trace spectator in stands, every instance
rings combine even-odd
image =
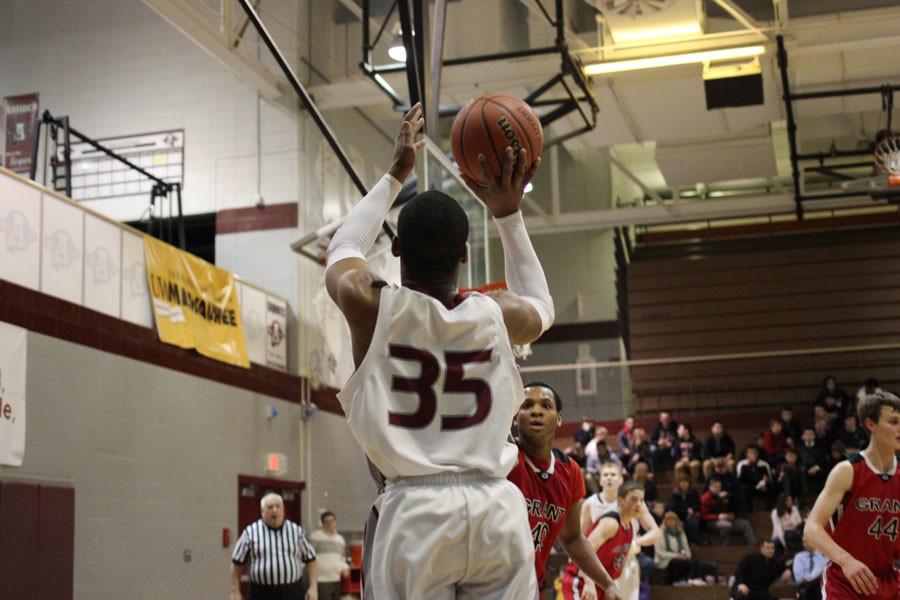
[[[746,543],[750,545],[756,544],[756,537],[748,520],[736,516],[731,508],[729,494],[723,493],[721,480],[714,475],[710,480],[708,489],[701,497],[701,509],[700,518],[709,530],[717,533],[721,544],[725,545],[732,531],[739,533],[744,536]]]
[[[598,446],[602,441],[605,446],[608,433],[607,427],[598,426],[595,431],[594,435],[590,441],[585,446],[585,452],[588,462],[590,462],[592,458],[596,459],[598,455]]]
[[[579,442],[576,441],[573,445],[567,449],[566,454],[568,456],[583,469],[586,467],[587,458],[585,454],[583,445]]]
[[[816,405],[822,408],[828,416],[828,420],[832,420],[841,414],[845,412],[845,408],[850,402],[849,394],[842,388],[838,386],[834,377],[829,375],[824,378],[822,388],[816,400]]]
[[[618,454],[624,465],[629,465],[631,456],[633,449],[632,442],[633,432],[635,428],[635,417],[629,416],[624,420],[622,429],[617,434],[618,450]]]
[[[715,584],[718,571],[717,565],[703,561],[692,560],[691,549],[683,527],[677,515],[670,511],[664,514],[662,530],[662,538],[654,543],[654,563],[656,568],[666,572],[665,585],[672,585],[678,582],[699,580],[711,585]]]
[[[752,509],[753,498],[758,497],[763,499],[767,510],[772,509],[773,499],[773,483],[771,469],[767,462],[759,458],[759,451],[757,447],[749,446],[746,452],[746,457],[737,464],[737,473],[748,508]]]
[[[803,432],[801,442],[798,447],[798,462],[804,473],[807,484],[807,493],[818,494],[821,490],[824,484],[825,474],[823,467],[825,456],[824,448],[816,441],[815,431],[811,428],[806,428]]]
[[[582,448],[586,447],[589,442],[593,439],[595,432],[595,426],[593,420],[589,417],[585,415],[582,419],[580,426],[573,434],[574,441],[581,444]]]
[[[847,450],[841,442],[836,442],[831,445],[829,452],[826,456],[824,464],[826,472],[826,477],[837,464],[847,458]]]
[[[782,548],[792,552],[798,551],[801,545],[803,520],[792,496],[787,493],[781,493],[776,500],[776,505],[771,514],[773,529],[772,539],[781,544]]]
[[[696,544],[700,542],[700,495],[692,486],[689,478],[683,476],[678,478],[675,486],[665,506],[666,510],[675,513],[683,525],[689,541]]]
[[[653,454],[649,438],[644,428],[636,427],[632,434],[632,451],[626,465],[627,469],[630,473],[634,473],[634,467],[639,463],[644,462],[653,470]]]
[[[857,392],[852,403],[847,403],[845,406],[844,414],[855,414],[858,403],[862,400],[869,396],[882,392],[879,381],[875,377],[870,377],[865,380],[864,384]]]
[[[714,469],[712,474],[706,480],[704,487],[704,491],[708,488],[712,477],[716,477],[721,481],[722,491],[726,494],[730,501],[731,507],[738,516],[742,516],[747,513],[747,503],[744,497],[741,485],[735,473],[727,468],[727,464],[724,458],[717,458],[714,462]]]
[[[711,427],[710,434],[704,442],[703,455],[704,460],[703,465],[703,477],[708,479],[714,468],[715,459],[720,458],[724,458],[728,471],[733,471],[735,466],[735,458],[736,447],[733,439],[725,430],[724,424],[720,421],[715,421]]]
[[[750,445],[756,447],[760,460],[768,461],[768,456],[765,450],[765,432],[756,435]],[[746,457],[746,449],[744,452],[744,457]]]
[[[601,440],[596,443],[594,447],[595,451],[593,455],[588,454],[586,464],[586,471],[595,478],[599,477],[599,466],[608,462],[614,463],[621,468],[622,464],[619,458],[613,453],[609,449],[605,440]]]
[[[816,419],[814,423],[814,431],[816,439],[816,442],[819,446],[826,453],[833,443],[832,430],[830,426],[830,421],[825,418]]]
[[[693,435],[691,426],[687,424],[683,423],[678,425],[677,432],[677,437],[671,449],[671,454],[675,463],[674,468],[676,476],[684,474],[690,476],[693,481],[699,482],[699,477],[701,469],[702,447],[700,443]]]
[[[664,506],[659,500],[658,490],[648,464],[643,462],[640,462],[636,464],[631,480],[641,483],[644,487],[645,491],[644,500],[647,507],[656,520],[660,521],[664,513]]]
[[[677,436],[677,430],[678,424],[671,418],[671,414],[667,411],[660,411],[659,420],[652,431],[650,438],[651,446],[653,453],[653,470],[658,472],[660,463],[671,458],[671,449]]]
[[[777,419],[771,419],[769,425],[769,430],[765,433],[764,442],[764,448],[766,455],[766,459],[770,466],[777,468],[784,459],[784,451],[793,444],[787,437],[784,432],[781,420]]]
[[[785,461],[777,468],[776,485],[780,487],[781,491],[796,497],[801,497],[807,494],[807,487],[805,473],[799,463],[799,457],[797,451],[793,448],[788,448],[785,454]]]
[[[820,580],[825,568],[828,564],[828,559],[821,553],[813,549],[806,540],[803,540],[803,550],[795,555],[793,559],[793,571],[794,581],[799,585],[798,596],[799,600],[821,600]]]
[[[791,573],[784,560],[775,557],[775,545],[772,540],[767,539],[760,543],[759,551],[746,555],[738,564],[735,575],[735,584],[732,590],[732,599],[737,600],[776,600],[775,596],[768,591],[771,585],[779,579],[786,582],[791,580]]]
[[[857,414],[848,414],[843,419],[842,425],[835,430],[834,439],[842,443],[846,448],[851,449],[861,450],[868,445],[868,436],[862,427],[858,427]]]
[[[796,418],[792,407],[786,405],[782,408],[780,420],[782,424],[782,430],[786,438],[791,439],[791,445],[795,447],[800,443],[803,429],[798,419]]]

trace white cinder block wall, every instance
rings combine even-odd
[[[27,434],[25,460],[22,468],[0,467],[0,476],[71,482],[76,494],[74,583],[76,600],[226,598],[230,549],[221,547],[222,528],[236,529],[238,500],[237,474],[265,476],[263,456],[272,451],[288,455],[286,479],[301,480],[301,406],[35,333],[28,334],[27,399]],[[276,405],[279,416],[269,421],[264,411],[270,405]],[[191,550],[192,561],[183,562],[184,550]]]

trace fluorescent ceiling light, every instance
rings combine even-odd
[[[397,44],[390,47],[388,51],[388,54],[390,58],[397,62],[404,63],[406,62],[407,58],[405,47],[401,44]]]
[[[628,71],[647,69],[722,60],[746,58],[765,54],[765,46],[752,46],[705,51],[681,54],[590,64],[583,67],[586,75],[597,75]]]
[[[673,26],[629,31],[617,31],[613,32],[613,37],[616,44],[643,41],[660,38],[680,37],[691,35],[698,35],[704,32],[698,22],[691,22]]]

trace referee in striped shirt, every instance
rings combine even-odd
[[[317,600],[317,572],[316,553],[300,526],[285,519],[283,499],[277,494],[271,493],[264,496],[261,501],[261,518],[247,527],[243,532],[234,547],[230,575],[231,600],[242,600],[240,589],[241,566],[250,561],[250,584],[248,600],[303,600],[303,593],[300,581],[305,567],[309,576],[309,589],[305,597],[308,600]]]

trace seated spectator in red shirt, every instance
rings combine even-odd
[[[783,431],[782,422],[777,419],[772,419],[769,425],[769,429],[766,433],[764,439],[764,449],[767,456],[767,461],[773,466],[778,466],[784,459],[784,452],[791,444]]]
[[[737,518],[731,508],[728,495],[723,493],[721,487],[721,481],[714,475],[709,482],[709,488],[701,497],[700,518],[708,530],[718,533],[720,544],[725,545],[732,531],[740,533],[744,536],[745,540],[748,545],[756,544],[756,537],[748,520]]]

